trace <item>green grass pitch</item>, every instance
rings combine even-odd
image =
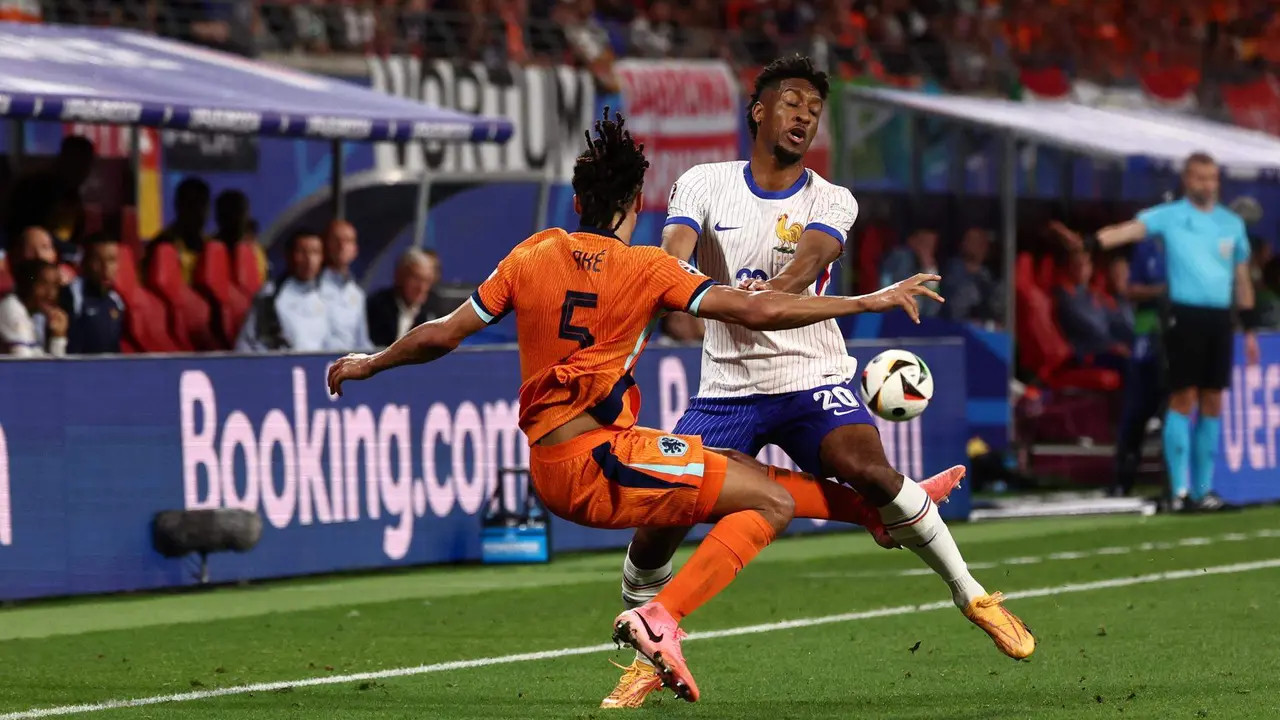
[[[608,659],[629,663],[628,653],[604,649],[618,605],[620,553],[566,556],[549,566],[437,568],[367,576],[301,580],[197,593],[48,602],[0,610],[0,720],[43,716],[37,711],[108,718],[598,718],[630,713],[645,718],[848,718],[944,720],[1123,718],[1280,718],[1280,614],[1280,509],[1260,509],[1214,516],[1050,519],[957,525],[953,532],[980,582],[1015,596],[1008,605],[1034,628],[1041,645],[1029,663],[1008,660],[951,606],[944,586],[906,551],[881,551],[862,533],[783,540],[764,552],[731,587],[685,622],[696,635],[684,648],[704,698],[691,706],[667,694],[640,711],[601,711],[597,706],[618,676]],[[176,695],[166,702],[120,707],[119,702]]]

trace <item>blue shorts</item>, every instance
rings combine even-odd
[[[777,445],[805,472],[824,477],[820,454],[821,443],[831,431],[847,425],[875,425],[873,418],[858,398],[856,378],[844,383],[821,386],[809,390],[771,395],[719,398],[694,398],[674,429],[675,434],[700,435],[705,447],[737,450],[753,457],[766,445]]]

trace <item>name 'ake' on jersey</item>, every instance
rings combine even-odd
[[[661,314],[672,309],[696,314],[702,298],[715,282],[655,246],[628,246],[607,230],[583,228],[573,234],[554,227],[536,234],[515,247],[470,298],[474,310],[488,324],[515,310],[522,381],[519,397],[520,426],[532,444],[549,432],[581,414],[588,413],[603,426],[625,429],[635,425],[641,397],[631,372]]]
[[[666,225],[683,224],[699,233],[694,259],[700,271],[721,283],[734,284],[746,277],[767,280],[777,275],[793,257],[800,237],[805,230],[819,230],[836,238],[843,246],[858,214],[858,204],[848,189],[830,183],[808,169],[791,188],[780,191],[764,191],[755,182],[745,161],[696,165],[679,178],[672,189]],[[699,397],[729,397],[795,392],[850,379],[855,375],[858,362],[847,353],[845,341],[835,320],[829,320],[811,326],[780,331],[756,331],[715,321],[706,322]],[[832,269],[829,265],[803,295],[822,295],[830,285]]]

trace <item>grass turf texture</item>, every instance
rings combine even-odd
[[[1279,718],[1280,617],[1274,612],[1280,569],[1260,569],[1011,601],[1010,607],[1033,626],[1042,644],[1031,662],[1015,663],[1002,655],[952,608],[689,642],[685,652],[704,694],[693,706],[667,695],[638,713],[646,717],[975,719],[1016,718]],[[594,645],[606,642],[618,607],[619,552],[565,557],[546,567],[433,569],[384,575],[287,582],[202,593],[51,602],[0,610],[0,716],[35,708],[127,699]],[[596,707],[618,676],[606,659],[629,662],[630,654],[618,651],[228,696],[95,712],[102,718],[586,718],[615,716]],[[1018,591],[1280,558],[1280,509],[1211,516],[1037,520],[956,526],[957,541],[988,590]],[[922,567],[907,551],[881,551],[864,535],[843,534],[782,541],[764,552],[728,589],[685,623],[694,632],[947,600],[945,586]]]

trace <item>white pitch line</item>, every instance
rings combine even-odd
[[[23,720],[162,704],[203,700],[234,695],[420,675],[472,668],[485,667],[612,651],[616,647],[611,643],[399,668],[353,674],[255,684],[132,699],[111,700],[98,703],[40,708],[0,715],[0,720]],[[1280,558],[1267,560],[1070,584],[1004,593],[1008,599],[1035,598],[1200,577],[1207,575],[1236,574],[1280,567]],[[954,608],[953,602],[943,601],[934,603],[901,606],[692,633],[686,641],[715,639],[926,612]]]
[[[1125,555],[1135,552],[1165,551],[1185,547],[1197,547],[1226,542],[1237,542],[1260,538],[1270,538],[1280,536],[1280,530],[1264,529],[1249,533],[1228,533],[1213,537],[1189,537],[1160,542],[1146,542],[1132,546],[1103,547],[1084,551],[1067,551],[1051,553],[1045,556],[1029,556],[1011,557],[989,562],[970,562],[967,566],[972,570],[985,570],[1003,566],[1031,565],[1049,562],[1076,560],[1093,557]],[[829,571],[806,573],[803,577],[818,579],[931,576],[935,572],[928,568],[913,568],[899,571]]]

